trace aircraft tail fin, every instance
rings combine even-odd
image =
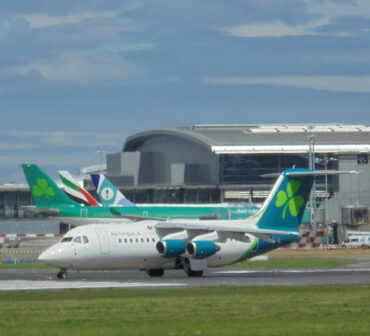
[[[97,193],[101,202],[104,206],[135,206],[135,204],[128,200],[103,174],[91,174],[91,177],[97,191]]]
[[[35,164],[22,164],[22,168],[30,188],[31,193],[35,204],[40,207],[54,207],[58,204],[78,205],[79,204],[69,198],[65,192],[59,188],[53,180],[43,171]]]
[[[303,214],[310,196],[311,190],[316,176],[330,174],[330,175],[339,174],[358,174],[358,171],[344,171],[314,170],[299,168],[294,168],[283,171],[280,175],[269,196],[260,210],[254,215],[258,228],[265,229],[288,231],[299,231],[299,226],[301,222]]]
[[[58,171],[58,173],[64,186],[64,190],[70,195],[85,202],[91,206],[99,206],[99,204],[93,197],[90,193],[81,186],[78,183],[68,171],[64,170],[60,171]]]
[[[304,169],[288,169],[281,174],[274,186],[269,196],[260,210],[255,216],[259,216],[257,223],[257,226],[262,229],[276,229],[290,231],[299,231],[299,226],[310,195],[314,180],[314,175],[312,174],[312,170]],[[299,175],[295,174],[298,172],[300,173]]]

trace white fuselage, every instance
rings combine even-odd
[[[160,255],[156,248],[156,243],[163,238],[158,233],[154,226],[157,222],[146,221],[136,223],[106,224],[102,225],[96,224],[78,227],[68,232],[60,242],[52,246],[41,254],[39,258],[44,263],[67,269],[90,270],[129,269],[153,269],[157,268],[170,269],[175,269],[175,257],[171,258],[164,257]],[[204,260],[207,267],[213,267],[226,265],[232,263],[246,253],[250,249],[255,238],[252,235],[250,241],[244,242],[228,239],[224,242],[215,242],[221,248],[218,252]],[[182,256],[187,256],[184,252]]]

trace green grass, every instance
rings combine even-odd
[[[222,287],[164,290],[132,290],[122,289],[13,292],[0,293],[0,335],[103,335],[255,335],[367,335],[370,327],[370,285],[334,285],[336,286],[252,287]]]
[[[239,268],[331,268],[340,267],[352,264],[357,261],[354,259],[326,258],[314,257],[288,258],[270,258],[265,261],[246,261],[228,266],[228,267]]]
[[[23,264],[0,264],[0,271],[3,270],[27,270],[32,269],[36,270],[41,269],[56,269],[56,267],[51,266],[43,264],[37,263],[25,263]]]

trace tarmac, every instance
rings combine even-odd
[[[342,284],[370,284],[370,253],[365,253],[354,256],[352,255],[347,257],[358,259],[356,263],[341,268],[309,269],[261,269],[213,268],[206,271],[202,277],[188,277],[183,270],[167,270],[162,278],[149,277],[144,271],[76,271],[68,270],[68,277],[65,281],[57,279],[58,269],[28,270],[0,270],[0,291],[33,290],[55,290],[73,288],[156,288],[181,288],[215,286],[271,286],[329,285]],[[36,242],[23,242],[19,249],[1,249],[3,261],[7,258],[34,258],[52,242],[48,241]]]

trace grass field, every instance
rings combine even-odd
[[[168,290],[132,290],[122,289],[16,292],[0,293],[0,335],[162,335],[301,335],[368,335],[370,324],[370,285],[339,285],[335,286],[253,287],[221,287]]]

